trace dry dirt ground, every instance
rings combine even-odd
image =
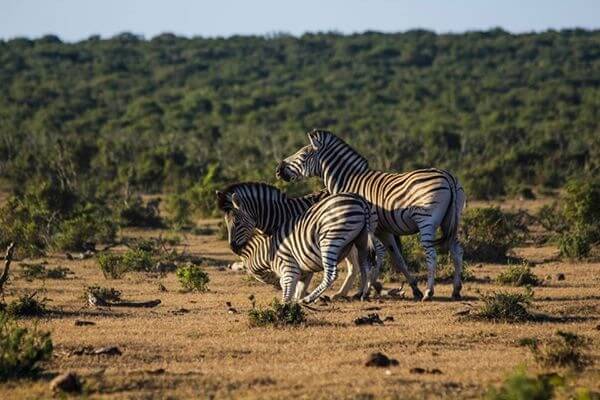
[[[14,272],[6,301],[28,290],[40,289],[54,311],[49,317],[24,323],[51,331],[55,349],[51,362],[47,362],[41,379],[16,381],[0,384],[0,399],[50,398],[49,379],[58,372],[75,371],[84,379],[86,395],[91,398],[396,398],[481,398],[490,385],[496,385],[517,366],[526,365],[531,372],[542,372],[527,349],[516,345],[519,338],[534,336],[542,340],[550,338],[557,329],[572,331],[592,339],[592,353],[596,365],[570,378],[573,384],[600,390],[600,263],[570,263],[546,260],[533,269],[539,277],[553,277],[535,290],[534,310],[563,318],[558,322],[512,324],[465,321],[454,314],[468,303],[477,307],[479,294],[497,290],[519,290],[484,281],[487,276],[493,278],[504,266],[487,264],[473,266],[474,275],[483,282],[465,283],[463,302],[450,302],[451,285],[437,285],[435,302],[422,303],[407,299],[337,302],[309,313],[307,326],[286,329],[249,327],[247,313],[250,308],[249,295],[254,294],[259,304],[266,304],[279,294],[272,288],[247,279],[243,274],[214,266],[206,267],[210,277],[210,291],[201,295],[182,292],[174,274],[165,277],[130,274],[119,280],[108,280],[103,277],[94,258],[69,262],[62,253],[45,258],[51,266],[66,266],[75,273],[70,279],[27,282],[18,278],[19,262],[14,262]],[[151,309],[125,308],[88,308],[82,296],[88,284],[118,288],[128,300],[161,299],[162,305]],[[185,242],[192,253],[221,260],[224,266],[235,259],[224,242],[213,236],[185,235]],[[378,350],[398,360],[399,365],[388,368],[369,368],[364,366],[367,355]],[[73,355],[72,351],[82,347],[118,346],[123,354],[116,356]],[[550,247],[530,247],[517,250],[519,254],[534,261],[551,259],[556,250]],[[376,311],[382,318],[391,316],[395,319],[380,326],[354,326],[354,318]],[[127,231],[129,236],[158,236],[159,231]],[[94,321],[94,326],[74,326],[75,319]],[[438,369],[439,373],[413,373],[416,366],[428,370]],[[227,300],[240,312],[228,313]],[[565,273],[566,280],[555,280],[556,273]],[[158,291],[159,282],[167,288],[167,292]]]

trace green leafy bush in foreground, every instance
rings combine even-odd
[[[481,296],[484,303],[475,315],[476,318],[496,322],[522,322],[534,319],[534,317],[528,310],[528,306],[530,306],[533,295],[529,290],[524,293],[513,293],[499,292]]]
[[[490,388],[486,394],[486,399],[491,400],[545,400],[553,398],[556,390],[564,385],[564,378],[555,374],[547,374],[535,376],[528,375],[524,368],[519,368],[506,378],[499,388]]]
[[[263,308],[257,307],[253,304],[252,308],[248,314],[250,326],[257,327],[267,326],[271,325],[280,327],[281,326],[298,325],[304,323],[306,319],[305,314],[299,303],[282,303],[276,299],[273,299],[272,303],[268,306]]]
[[[184,289],[192,291],[204,292],[208,290],[207,284],[209,283],[209,276],[201,267],[188,263],[178,267],[176,271],[176,275],[180,283]]]
[[[53,346],[49,333],[40,332],[32,328],[27,328],[19,327],[13,319],[9,318],[5,313],[0,312],[0,381],[4,381],[8,379],[34,375],[38,370],[40,361],[48,360],[52,356]]]

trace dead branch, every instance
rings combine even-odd
[[[0,277],[0,294],[2,294],[4,285],[8,279],[9,277],[9,271],[14,251],[14,247],[15,247],[14,243],[10,243],[6,251],[6,254],[4,258],[4,267],[2,275]]]

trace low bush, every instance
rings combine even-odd
[[[65,279],[69,273],[72,273],[71,270],[65,267],[58,266],[53,268],[51,267],[49,268],[42,264],[21,264],[22,268],[20,272],[21,277],[29,281],[36,279]]]
[[[63,221],[59,224],[58,230],[53,239],[53,244],[56,249],[67,251],[80,251],[85,250],[88,243],[109,243],[114,241],[117,229],[116,225],[111,218],[90,206],[70,218]]]
[[[154,199],[144,203],[140,196],[134,196],[124,200],[123,203],[118,212],[119,216],[119,225],[126,227],[144,227],[159,228],[164,227],[164,223],[160,215],[159,209],[160,199]]]
[[[208,290],[207,284],[209,283],[209,277],[207,273],[203,271],[201,267],[188,263],[186,264],[178,267],[176,271],[176,275],[180,283],[185,290],[201,292],[204,292]]]
[[[454,265],[449,254],[443,254],[438,257],[438,264],[436,270],[436,280],[440,282],[452,282],[454,278]],[[467,262],[463,262],[461,274],[461,278],[462,282],[466,282],[473,281],[475,277],[471,267]]]
[[[507,285],[520,286],[536,286],[540,284],[540,279],[532,272],[530,267],[524,263],[520,265],[511,265],[501,272],[496,279],[498,283]]]
[[[545,400],[553,398],[557,389],[563,387],[565,382],[564,378],[555,374],[545,374],[536,376],[532,376],[527,373],[524,368],[519,368],[506,378],[499,388],[490,388],[487,392],[485,398],[489,400]]]
[[[550,367],[571,368],[575,370],[581,370],[591,363],[591,357],[584,352],[589,346],[589,340],[574,333],[559,330],[553,338],[544,345],[540,345],[539,341],[535,340],[525,343],[532,351],[537,362],[546,367]]]
[[[485,208],[475,208],[467,209],[463,216],[462,223],[461,242],[463,246],[465,259],[474,261],[497,262],[502,262],[506,261],[508,252],[515,246],[521,242],[526,234],[526,229],[518,215],[514,214],[504,213],[497,207],[487,207]]]
[[[50,359],[53,349],[52,341],[49,333],[37,331],[36,329],[19,327],[16,322],[4,313],[0,312],[0,381],[5,381],[9,379],[18,378],[35,375],[38,371],[40,362]]]
[[[482,296],[483,304],[478,311],[474,314],[475,318],[497,322],[522,322],[535,319],[528,309],[534,294],[528,289],[525,293],[514,293],[498,292]]]
[[[561,256],[568,259],[582,259],[589,256],[592,246],[592,239],[593,235],[586,229],[581,229],[577,230],[573,229],[558,235],[558,244]]]
[[[270,305],[264,308],[256,307],[254,303],[252,308],[248,314],[250,326],[254,327],[273,326],[281,327],[282,326],[298,325],[304,323],[306,319],[305,314],[299,303],[281,303],[275,298]]]
[[[7,304],[5,311],[8,315],[15,318],[24,317],[28,317],[43,316],[47,311],[46,304],[46,299],[37,300],[35,291],[33,294],[27,295],[23,295]]]
[[[105,278],[118,279],[122,277],[125,272],[127,272],[127,267],[123,261],[123,257],[121,255],[110,252],[105,252],[98,254],[97,259],[98,264]]]
[[[125,252],[122,256],[122,261],[127,271],[149,272],[153,270],[155,263],[152,252],[141,248],[137,249],[130,249]]]

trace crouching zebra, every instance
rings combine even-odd
[[[405,275],[417,299],[430,300],[434,292],[434,281],[436,265],[436,244],[448,245],[454,264],[453,298],[459,299],[462,285],[461,279],[462,265],[462,248],[457,238],[457,233],[465,198],[464,192],[456,177],[446,171],[438,169],[422,169],[400,174],[373,170],[369,168],[368,161],[341,139],[328,131],[314,130],[308,133],[309,144],[277,165],[276,176],[287,181],[299,180],[306,177],[317,176],[323,179],[326,189],[332,193],[357,193],[375,207],[378,218],[377,236],[390,251],[395,268]],[[427,289],[424,297],[418,288],[415,280],[409,272],[401,255],[399,235],[413,234],[418,232],[425,251],[428,270]],[[439,240],[435,238],[437,227],[441,227],[443,235]]]
[[[272,253],[271,252],[271,242],[268,235],[255,231],[251,239],[240,249],[239,255],[242,261],[241,263],[249,274],[259,281],[274,286],[277,290],[281,289],[279,279],[273,270],[271,264]],[[344,282],[333,298],[346,298],[356,278],[357,273],[357,269],[359,265],[357,248],[353,246],[345,260],[347,268],[347,273]],[[382,243],[374,237],[376,256],[376,264],[372,273],[372,284],[375,284],[383,263],[386,250]],[[304,297],[307,289],[313,277],[313,273],[303,273],[297,285],[294,297],[297,301]],[[361,297],[364,290],[361,286],[357,296]]]
[[[312,302],[331,286],[337,276],[337,263],[347,256],[353,245],[356,249],[361,278],[362,297],[366,296],[370,288],[372,266],[376,264],[374,246],[371,235],[376,226],[376,216],[369,205],[359,196],[352,194],[331,195],[313,205],[302,213],[291,212],[291,201],[286,195],[273,186],[260,183],[243,183],[230,186],[222,192],[217,193],[219,208],[225,212],[230,247],[238,255],[252,238],[255,229],[269,236],[269,256],[271,268],[280,278],[284,301],[290,302],[300,276],[324,270],[322,282],[307,296],[302,299],[303,302]]]

